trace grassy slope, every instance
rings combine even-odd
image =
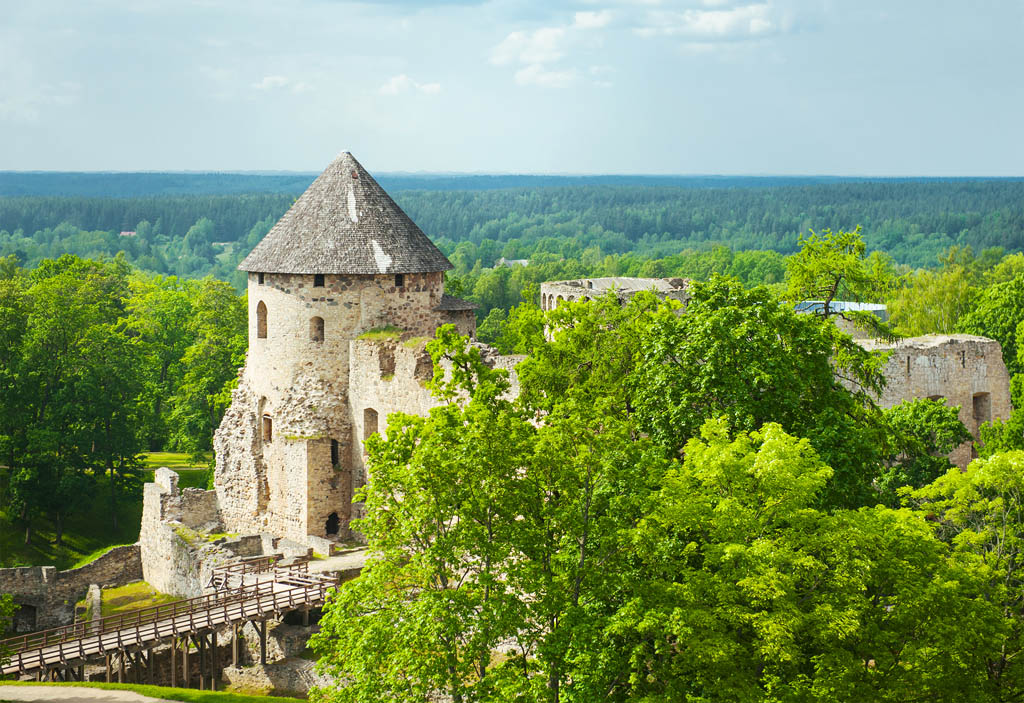
[[[98,479],[96,493],[88,508],[66,517],[62,546],[54,546],[55,530],[49,519],[37,519],[34,524],[31,545],[24,545],[24,527],[16,520],[11,520],[0,505],[0,567],[19,565],[54,565],[61,570],[84,564],[101,555],[112,546],[134,543],[138,538],[142,507],[141,492],[132,500],[117,506],[117,530],[113,528],[108,499],[109,492],[107,479],[103,477]],[[180,472],[180,487],[205,487],[206,470],[181,470],[191,466],[184,454],[156,453],[145,457],[146,470],[140,473],[141,481],[151,481],[155,467],[166,466]]]
[[[63,686],[95,688],[107,690],[127,690],[155,698],[196,703],[307,703],[301,699],[286,697],[249,695],[236,693],[201,691],[191,689],[173,688],[147,685],[103,683],[77,683],[57,684]],[[15,685],[28,686],[51,685],[56,684],[40,684],[35,682],[16,682],[0,681],[0,685]]]

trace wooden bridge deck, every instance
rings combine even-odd
[[[117,653],[121,653],[122,667],[126,653],[148,649],[169,639],[177,642],[179,638],[208,632],[222,626],[262,620],[293,610],[317,607],[324,604],[328,589],[336,585],[335,580],[318,574],[308,574],[304,568],[287,567],[279,568],[263,562],[264,569],[225,569],[215,576],[213,584],[219,590],[209,595],[143,609],[135,612],[8,639],[0,643],[11,653],[11,658],[0,670],[4,674],[27,674],[71,669],[97,657]],[[187,641],[184,654],[187,667]]]

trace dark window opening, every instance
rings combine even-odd
[[[310,321],[310,339],[315,342],[324,342],[325,334],[324,320],[320,317],[313,317]]]
[[[261,272],[257,274],[258,282],[258,284],[263,285],[265,281],[265,274]]]
[[[264,442],[272,442],[272,418],[268,415],[264,415],[262,419],[262,438]]]
[[[376,410],[371,408],[364,409],[363,426],[363,438],[364,442],[371,436],[378,432],[378,414]]]
[[[404,274],[395,274],[395,287],[404,287]]]
[[[263,339],[267,338],[267,308],[264,302],[260,301],[257,306],[257,337]]]
[[[13,632],[25,633],[37,630],[37,607],[26,604],[21,604],[18,608],[13,617]]]
[[[337,535],[339,533],[340,525],[340,520],[336,512],[332,512],[327,518],[325,526],[325,532],[327,536]]]
[[[331,443],[331,460],[332,466],[338,466],[340,462],[340,446],[338,441],[332,438]]]
[[[325,284],[325,278],[324,274],[315,274],[314,277],[313,287],[323,287]]]
[[[985,392],[973,394],[973,416],[975,421],[979,426],[983,423],[991,422],[991,398],[990,393]]]

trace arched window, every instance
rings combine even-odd
[[[264,442],[271,442],[273,433],[272,428],[272,418],[268,415],[263,415],[262,420],[262,438]]]
[[[310,339],[315,342],[320,342],[324,341],[325,335],[324,321],[323,318],[317,316],[310,319]]]
[[[267,338],[267,307],[263,301],[259,301],[256,312],[257,314],[257,337],[263,339]]]

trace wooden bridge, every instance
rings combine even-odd
[[[191,687],[193,679],[189,656],[198,657],[198,688],[215,688],[220,670],[216,645],[216,630],[228,626],[232,631],[231,664],[237,667],[239,656],[239,634],[246,624],[253,626],[260,641],[260,662],[266,664],[266,620],[297,610],[302,610],[308,624],[308,610],[324,604],[328,589],[336,585],[335,579],[309,573],[307,561],[283,567],[276,557],[259,557],[215,569],[209,585],[216,590],[210,594],[87,622],[82,622],[0,641],[0,652],[6,650],[11,659],[0,668],[2,674],[35,675],[38,680],[84,680],[85,663],[105,661],[106,681],[125,682],[127,667],[132,671],[134,681],[154,683],[156,676],[155,646],[170,644],[170,686]]]

